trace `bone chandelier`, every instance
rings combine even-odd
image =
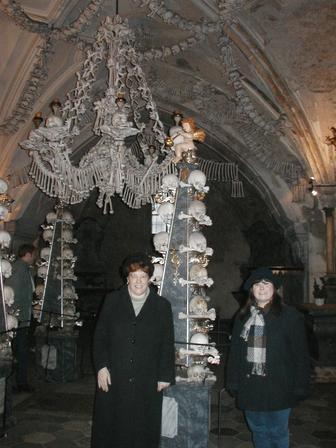
[[[59,198],[63,203],[73,204],[81,202],[89,196],[91,190],[97,186],[99,193],[97,204],[106,213],[113,213],[112,198],[117,193],[127,205],[133,208],[138,208],[151,200],[151,196],[156,193],[164,175],[175,171],[171,153],[167,155],[164,149],[165,133],[149,88],[139,62],[139,58],[134,49],[134,35],[128,26],[127,20],[122,20],[118,15],[112,18],[106,17],[98,31],[96,39],[89,50],[81,72],[77,74],[76,88],[69,92],[62,111],[58,102],[52,103],[53,114],[46,119],[45,126],[38,126],[30,132],[28,139],[22,142],[20,146],[29,151],[33,160],[30,170],[30,175],[38,187],[49,196]],[[81,133],[81,126],[94,116],[95,111],[95,119],[92,132],[98,137],[98,141],[81,159],[77,167],[72,163],[71,156],[74,149],[74,138]],[[105,61],[108,75],[107,88],[99,100],[94,101],[92,89],[97,79],[98,67]],[[131,113],[133,121],[128,120]]]

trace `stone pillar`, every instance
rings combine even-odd
[[[331,274],[335,274],[335,226],[334,222],[335,220],[334,211],[334,207],[326,207],[322,210],[324,210],[326,218],[326,271],[327,275]]]

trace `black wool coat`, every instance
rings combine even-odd
[[[96,394],[92,435],[92,448],[155,448],[159,446],[161,420],[162,392],[157,392],[157,381],[174,383],[175,377],[174,333],[171,306],[169,302],[164,298],[151,291],[138,316],[135,315],[127,286],[108,295],[105,300],[97,322],[94,338],[93,351],[95,367],[97,372],[105,366],[109,369],[111,377],[111,385],[107,393],[97,389]]]
[[[242,320],[238,317],[235,319],[228,362],[226,388],[236,396],[238,407],[244,410],[261,411],[270,411],[291,408],[301,399],[308,395],[310,378],[310,363],[304,326],[303,316],[294,308],[284,305],[280,314],[276,315],[271,311],[264,313],[266,341],[266,376],[251,375],[251,364],[246,362],[247,350],[247,343],[240,336],[243,326],[249,315]]]

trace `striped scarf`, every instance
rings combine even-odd
[[[261,309],[252,305],[250,308],[251,315],[244,325],[244,326],[240,335],[247,343],[247,362],[252,364],[252,368],[251,373],[255,375],[265,376],[266,358],[266,346],[265,323],[263,314]]]

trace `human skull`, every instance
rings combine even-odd
[[[56,222],[57,218],[57,216],[55,212],[49,212],[46,216],[46,220],[48,224],[54,224]]]
[[[3,259],[1,261],[1,271],[4,278],[8,278],[11,277],[12,273],[12,267],[10,263],[7,260]]]
[[[206,176],[202,171],[198,170],[193,170],[189,175],[188,179],[188,183],[192,185],[197,191],[205,192],[208,191],[208,187],[205,187],[206,183]]]
[[[39,299],[43,297],[44,289],[45,288],[44,284],[38,284],[37,286],[36,284],[35,293],[36,295]]]
[[[75,223],[73,216],[70,211],[66,210],[64,210],[62,214],[62,218],[65,223],[72,225]]]
[[[68,260],[74,259],[73,258],[73,251],[70,247],[66,246],[63,249],[62,254],[63,252],[63,257]]]
[[[5,220],[9,212],[8,208],[3,205],[0,205],[0,220]]]
[[[66,279],[73,280],[77,280],[77,278],[74,274],[74,270],[73,269],[68,267],[63,269],[63,278]]]
[[[2,249],[7,248],[9,248],[11,240],[11,236],[8,232],[4,230],[0,230],[0,246]]]
[[[41,249],[40,254],[40,258],[44,260],[48,261],[50,257],[51,249],[50,247],[45,247]]]
[[[18,319],[14,316],[10,314],[7,314],[6,318],[7,324],[7,331],[10,331],[17,328],[18,326]]]
[[[155,263],[153,264],[154,268],[153,274],[150,280],[154,285],[159,285],[162,280],[163,272],[163,265],[158,263]]]
[[[68,229],[65,229],[63,232],[63,240],[66,242],[71,243],[73,240],[73,234],[72,230]]]
[[[191,336],[190,341],[190,348],[193,350],[202,354],[208,350],[209,336],[203,333],[196,333]],[[203,344],[201,345],[192,345],[194,344]]]
[[[6,181],[5,180],[0,178],[0,194],[4,194],[7,193],[8,189],[8,185]]]
[[[174,208],[173,204],[167,202],[162,204],[161,204],[158,209],[158,213],[164,223],[168,224],[170,223],[174,212]]]
[[[190,274],[190,280],[195,282],[204,280],[208,278],[208,276],[207,269],[204,267],[198,264],[194,264],[190,269],[189,276]]]
[[[167,232],[160,232],[156,234],[155,234],[153,238],[153,242],[154,244],[155,250],[161,253],[166,252],[168,249],[168,241],[169,237]]]
[[[4,300],[7,306],[11,307],[13,305],[15,296],[13,288],[10,286],[4,285]]]
[[[193,200],[190,205],[188,209],[188,213],[194,218],[198,221],[202,221],[205,218],[206,214],[206,208],[205,204],[201,201],[197,200]]]
[[[189,303],[189,309],[191,314],[200,315],[204,315],[207,311],[207,303],[204,297],[199,295],[193,296]]]
[[[203,381],[206,376],[206,372],[203,366],[201,365],[193,365],[187,368],[187,375],[190,381],[199,382]]]
[[[42,234],[42,237],[44,241],[51,242],[53,238],[53,230],[51,229],[45,229]]]
[[[189,246],[191,250],[194,250],[198,252],[205,252],[207,247],[207,242],[205,237],[201,232],[197,231],[196,232],[192,232],[190,235],[189,242]]]
[[[74,287],[71,285],[65,285],[63,289],[63,294],[64,298],[71,299],[76,298],[77,295],[76,294]]]
[[[43,265],[38,268],[37,273],[38,277],[43,278],[43,279],[46,278],[48,271],[48,266],[44,265]]]
[[[176,189],[177,188],[179,184],[179,180],[178,177],[174,174],[166,174],[162,179],[162,184],[161,188],[163,192],[168,192],[168,190]]]

